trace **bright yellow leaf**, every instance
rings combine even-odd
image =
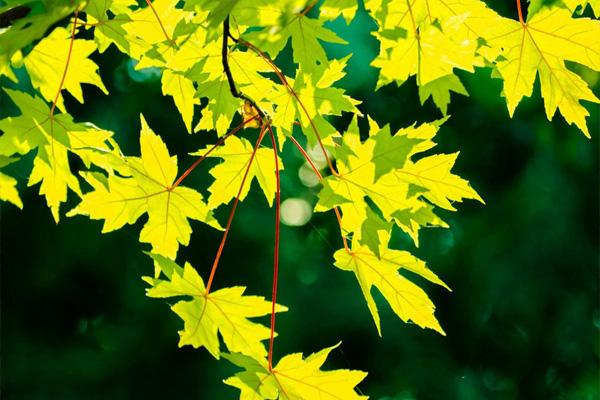
[[[57,27],[50,34],[40,41],[24,59],[24,63],[33,84],[47,101],[52,102],[58,92],[64,72],[71,43],[71,32],[65,28]],[[66,90],[82,104],[84,100],[80,84],[87,83],[96,86],[106,94],[108,93],[98,74],[98,66],[87,57],[96,50],[96,44],[92,40],[74,39],[72,46],[72,50],[67,71],[62,89]],[[61,93],[58,98],[57,107],[65,112]]]
[[[419,260],[406,251],[400,251],[387,248],[388,237],[386,233],[382,233],[382,243],[379,257],[366,247],[359,245],[353,245],[351,251],[339,250],[334,254],[336,266],[343,270],[354,272],[380,335],[381,331],[379,313],[374,299],[371,292],[374,286],[379,290],[399,318],[406,322],[411,321],[421,327],[433,329],[440,333],[445,334],[434,315],[435,307],[433,303],[422,289],[404,276],[400,274],[397,270],[405,269],[447,288],[445,284]]]
[[[541,86],[541,91],[547,117],[550,121],[558,109],[568,123],[576,125],[586,136],[590,137],[585,118],[590,114],[579,101],[600,102],[582,78],[567,68],[564,61],[573,61],[600,72],[600,21],[584,18],[571,18],[571,11],[558,7],[542,9],[524,24],[514,20],[503,19],[501,24],[497,24],[494,35],[489,41],[492,45],[503,48],[502,59],[497,62],[497,68],[504,81],[503,93],[506,98],[511,117],[522,98],[531,96],[535,79],[539,75]]]
[[[284,356],[270,372],[265,359],[253,358],[239,354],[226,355],[226,359],[245,370],[225,380],[226,384],[240,389],[240,400],[265,399],[296,400],[366,400],[367,396],[357,394],[355,387],[368,375],[363,371],[343,369],[326,371],[320,370],[331,351],[339,346],[339,344],[325,349],[304,358],[300,352]]]
[[[219,333],[229,352],[236,352],[263,358],[267,353],[262,341],[270,337],[270,328],[249,320],[270,314],[272,305],[262,297],[244,295],[245,287],[229,287],[207,293],[203,280],[193,267],[188,263],[182,268],[162,257],[153,254],[154,262],[169,280],[144,278],[152,287],[147,290],[147,296],[159,298],[184,297],[189,299],[177,301],[171,308],[184,322],[184,328],[179,332],[180,336],[179,346],[191,345],[195,348],[204,347],[216,358],[220,357],[221,351],[219,341]],[[288,311],[286,307],[277,304],[276,312]]]
[[[91,184],[94,190],[83,195],[81,203],[67,214],[71,216],[79,214],[88,216],[92,219],[104,219],[103,233],[121,228],[124,224],[132,224],[143,214],[148,213],[148,219],[140,234],[140,241],[150,243],[154,252],[174,259],[180,244],[187,245],[192,231],[188,218],[204,222],[219,229],[219,223],[214,219],[210,210],[204,202],[202,195],[194,190],[183,186],[172,187],[177,175],[177,159],[169,155],[167,148],[158,135],[154,134],[142,117],[142,128],[140,137],[141,157],[122,157],[119,173],[125,177],[114,175],[105,176],[96,174],[85,174],[84,178]]]
[[[225,145],[218,148],[210,154],[210,157],[222,158],[223,162],[214,167],[209,172],[216,179],[208,189],[210,193],[208,201],[208,206],[213,209],[232,200],[237,194],[254,148],[251,143],[245,139],[232,136],[226,140]],[[275,163],[273,150],[269,148],[259,148],[254,157],[244,186],[240,194],[239,201],[244,200],[250,189],[252,181],[256,178],[269,204],[272,205],[275,196],[276,186]],[[283,171],[283,163],[278,156],[279,169]],[[201,155],[206,152],[202,150],[193,155]]]

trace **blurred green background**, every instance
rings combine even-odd
[[[304,227],[282,227],[279,300],[291,309],[277,318],[276,358],[291,352],[311,353],[342,340],[342,345],[334,351],[326,367],[362,369],[370,373],[359,389],[373,399],[599,399],[598,222],[598,138],[600,134],[599,107],[588,104],[591,141],[557,115],[552,123],[546,121],[537,86],[533,98],[524,100],[511,120],[501,93],[501,81],[492,79],[487,68],[461,75],[471,97],[453,96],[449,111],[452,116],[438,134],[439,152],[461,151],[455,171],[470,181],[486,201],[486,207],[472,201],[458,206],[459,213],[443,213],[452,228],[424,230],[418,250],[399,233],[394,244],[415,252],[453,289],[452,293],[420,281],[437,305],[437,315],[448,336],[403,323],[381,302],[383,338],[379,338],[354,276],[333,267],[332,253],[342,246],[333,214],[315,214]],[[237,391],[220,383],[235,370],[225,361],[217,362],[205,351],[177,347],[180,321],[165,301],[146,298],[140,276],[152,273],[152,266],[137,238],[141,223],[103,236],[100,223],[80,217],[65,218],[56,226],[37,188],[24,188],[31,157],[6,169],[21,178],[25,210],[1,204],[1,377],[2,399],[234,399]],[[132,63],[112,48],[96,58],[110,97],[87,86],[84,106],[67,97],[67,107],[78,120],[88,120],[113,131],[126,154],[139,154],[139,113],[143,113],[152,128],[161,135],[184,169],[193,160],[185,154],[215,140],[213,133],[187,134],[171,98],[161,96],[159,77],[155,71],[134,71]],[[377,42],[368,34],[375,26],[362,12],[348,28],[340,19],[332,24],[350,44],[327,48],[334,57],[353,53],[343,86],[364,103],[360,109],[393,129],[441,117],[430,101],[420,107],[414,78],[399,88],[394,85],[374,91],[377,71],[367,65],[377,52]],[[238,210],[215,283],[219,286],[244,284],[249,293],[270,296],[272,267],[273,213],[255,189]],[[191,245],[181,251],[178,260],[188,260],[206,277],[221,235],[195,222]],[[306,187],[298,177],[304,160],[290,146],[284,152],[283,198],[302,198],[314,205],[316,188]],[[207,188],[209,160],[185,182],[192,187]],[[14,115],[13,104],[1,93],[1,116]],[[585,77],[599,95],[599,74],[584,70]],[[511,4],[493,6],[511,16]],[[217,214],[223,221],[229,208],[223,207]],[[349,119],[336,121],[343,128]],[[4,79],[2,87],[15,87]],[[75,198],[63,211],[77,203]]]

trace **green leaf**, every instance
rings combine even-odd
[[[459,78],[455,75],[446,75],[419,87],[419,96],[422,106],[428,98],[432,97],[436,106],[442,111],[443,115],[447,115],[447,109],[450,102],[450,91],[468,96],[468,93],[462,84]]]
[[[40,99],[15,90],[5,89],[6,92],[19,109],[20,115],[16,117],[8,117],[0,121],[0,129],[4,132],[0,139],[0,156],[12,156],[18,154],[26,154],[33,150],[37,150],[28,184],[30,186],[40,183],[40,193],[46,197],[47,204],[51,209],[55,221],[59,222],[59,206],[67,200],[68,188],[79,195],[81,192],[77,178],[73,174],[69,165],[68,154],[70,152],[79,156],[86,164],[107,165],[104,155],[110,154],[111,150],[107,142],[113,133],[98,128],[90,124],[75,124],[69,114],[61,114],[51,115],[49,107]]]

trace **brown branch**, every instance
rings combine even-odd
[[[255,109],[259,116],[261,121],[261,124],[268,120],[266,113],[262,110],[254,100],[237,89],[234,78],[233,78],[229,64],[228,57],[229,54],[228,49],[228,39],[230,38],[237,42],[231,34],[230,29],[229,16],[227,16],[223,23],[223,31],[222,54],[222,62],[224,70],[232,96],[243,100],[250,104]]]
[[[31,10],[31,8],[24,6],[17,6],[10,9],[0,14],[0,28],[4,28],[10,26],[14,20],[20,19],[26,16]]]

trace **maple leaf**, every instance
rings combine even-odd
[[[220,63],[209,61],[221,57],[221,44],[213,42],[203,50],[204,57],[200,66],[196,65],[189,70],[189,77],[198,83],[198,96],[202,98],[208,98],[208,104],[203,110],[201,119],[195,129],[211,130],[216,129],[218,136],[226,133],[235,114],[240,112],[242,105],[242,101],[232,95],[227,78]],[[267,109],[271,107],[270,102],[264,102],[263,100],[275,94],[275,84],[269,79],[260,74],[273,71],[262,59],[252,52],[244,51],[230,51],[228,55],[228,61],[232,75],[236,77],[236,87],[259,104],[262,108]]]
[[[503,48],[502,58],[495,63],[500,75],[504,81],[503,92],[511,117],[522,98],[531,96],[536,75],[539,75],[542,96],[547,117],[550,121],[558,109],[568,123],[576,125],[586,136],[590,137],[585,118],[590,114],[579,101],[600,102],[582,78],[567,68],[564,61],[573,61],[600,72],[600,21],[584,18],[571,18],[571,12],[563,8],[555,7],[542,9],[521,25],[519,21],[504,19],[495,28],[494,37],[487,39],[492,45]]]
[[[226,204],[236,196],[244,176],[244,172],[253,153],[253,145],[245,139],[232,136],[227,139],[224,146],[219,147],[208,156],[222,158],[223,162],[213,167],[209,173],[216,179],[208,189],[211,194],[208,200],[208,207],[212,209],[222,204]],[[256,178],[270,206],[273,202],[276,190],[275,161],[273,155],[273,150],[269,148],[258,148],[249,171],[245,185],[240,193],[239,200],[243,201],[249,192],[252,181]],[[191,155],[200,156],[207,152],[205,148]],[[279,171],[284,169],[282,160],[278,158]]]
[[[153,0],[152,7],[148,6],[140,8],[129,14],[131,20],[123,24],[122,27],[127,33],[127,38],[134,38],[140,40],[144,44],[137,48],[131,48],[132,56],[138,60],[141,56],[140,52],[149,50],[153,46],[166,41],[172,41],[175,30],[178,24],[183,21],[192,17],[192,13],[184,11],[176,7],[179,0]]]
[[[59,222],[59,210],[60,204],[66,201],[68,188],[81,195],[78,179],[72,173],[69,165],[68,152],[76,154],[88,165],[92,162],[100,164],[104,163],[103,157],[96,150],[109,153],[110,149],[106,142],[113,134],[108,131],[99,129],[91,124],[75,124],[69,114],[59,114],[51,115],[48,105],[41,99],[16,90],[4,89],[20,111],[20,115],[0,120],[0,130],[4,132],[0,138],[0,155],[9,157],[18,154],[24,155],[33,150],[37,150],[28,184],[30,186],[40,183],[40,194],[44,195],[53,215],[55,221]]]
[[[305,358],[299,353],[290,354],[282,358],[270,372],[266,360],[254,358],[239,354],[233,354],[223,355],[231,362],[245,370],[223,381],[227,384],[240,389],[240,400],[259,399],[304,400],[314,399],[325,400],[354,400],[367,399],[367,397],[357,393],[355,388],[368,374],[361,371],[344,369],[324,371],[321,369],[331,351],[339,346],[339,344],[326,348]]]
[[[323,26],[323,21],[316,19],[309,18],[302,14],[296,13],[292,18],[285,20],[285,26],[278,25],[271,27],[267,27],[260,31],[249,32],[246,37],[250,42],[257,43],[261,49],[267,53],[274,59],[283,49],[290,39],[293,51],[293,60],[304,72],[309,73],[313,71],[318,65],[328,65],[328,59],[324,49],[320,42],[324,42],[342,44],[347,44],[347,42],[340,38],[332,31]]]
[[[17,180],[10,176],[0,172],[0,200],[10,202],[19,208],[23,209],[23,205],[16,187],[17,183]],[[0,168],[2,168],[18,160],[19,159],[0,155]]]
[[[23,62],[29,74],[33,86],[38,89],[44,98],[49,101],[53,101],[59,89],[62,79],[69,52],[71,37],[71,32],[61,27],[57,27],[46,37],[39,42],[24,59]],[[97,87],[106,94],[108,93],[98,73],[98,66],[87,57],[97,49],[94,41],[81,39],[73,40],[68,72],[65,76],[62,88],[66,90],[82,104],[84,101],[81,87],[81,83],[88,83]],[[58,94],[57,107],[65,112],[62,94]]]
[[[207,20],[212,28],[221,24],[232,12],[240,0],[191,0],[186,2],[187,7],[193,6],[199,9],[209,10]]]
[[[218,360],[221,353],[218,334],[222,337],[228,351],[259,357],[264,357],[267,353],[261,341],[270,338],[270,329],[249,319],[271,314],[271,303],[262,297],[244,295],[245,287],[229,287],[207,293],[203,280],[193,267],[188,262],[182,268],[170,260],[159,255],[151,254],[156,266],[164,274],[168,280],[145,277],[145,281],[153,286],[147,290],[147,296],[157,298],[186,297],[192,300],[180,300],[170,308],[184,321],[184,329],[179,332],[180,337],[179,346],[191,345],[195,348],[204,347]],[[277,304],[276,312],[288,311],[286,307]]]
[[[445,335],[443,330],[434,316],[435,307],[425,292],[418,286],[397,271],[404,270],[409,271],[450,290],[432,271],[427,268],[424,262],[418,259],[406,251],[388,249],[389,235],[386,231],[379,231],[379,253],[376,254],[368,248],[354,242],[351,250],[341,249],[334,254],[335,261],[334,265],[343,270],[354,272],[380,335],[381,331],[379,314],[371,292],[374,285],[388,302],[395,313],[405,322],[411,321],[423,328],[433,329]]]
[[[275,91],[271,97],[274,110],[272,118],[272,125],[278,128],[279,140],[282,145],[286,135],[291,135],[295,121],[299,121],[310,146],[315,146],[319,142],[314,131],[315,127],[321,139],[331,145],[330,137],[337,134],[337,130],[325,117],[330,116],[340,116],[344,112],[350,112],[361,116],[357,106],[360,102],[347,95],[344,90],[332,85],[346,75],[344,71],[350,56],[340,59],[331,60],[329,64],[316,67],[312,74],[306,74],[299,70],[295,79],[289,78],[287,80],[292,89],[276,84]]]
[[[221,228],[205,203],[201,194],[194,190],[183,186],[173,186],[177,173],[177,157],[170,157],[167,148],[158,135],[154,134],[145,121],[141,116],[141,132],[140,137],[141,157],[122,157],[118,172],[123,176],[112,174],[107,177],[97,173],[87,173],[82,175],[94,190],[83,195],[80,204],[66,215],[86,215],[90,218],[104,220],[103,233],[118,229],[127,224],[132,224],[141,216],[147,212],[148,219],[140,233],[140,241],[151,244],[154,252],[174,258],[180,244],[187,245],[192,231],[188,219],[192,219],[204,222],[216,228]],[[120,163],[115,160],[115,165]]]
[[[436,145],[430,140],[438,129],[438,124],[424,124],[420,126],[402,129],[392,136],[388,126],[380,128],[371,120],[370,136],[365,142],[361,142],[356,119],[354,119],[344,135],[342,144],[338,150],[338,175],[326,177],[323,181],[323,185],[315,211],[325,211],[338,206],[342,212],[342,229],[347,233],[353,233],[360,243],[368,245],[374,253],[378,251],[374,241],[362,237],[362,225],[368,221],[368,211],[371,206],[367,202],[367,197],[380,211],[385,221],[393,221],[418,244],[418,231],[421,226],[446,226],[444,222],[435,215],[430,204],[425,199],[436,205],[449,210],[455,210],[451,202],[466,199],[482,200],[466,181],[451,173],[457,153],[449,155],[441,154],[424,157],[416,161],[412,161],[411,157],[429,149]],[[367,228],[367,232],[373,231]]]
[[[452,91],[462,94],[465,90],[453,71],[457,68],[472,72],[476,66],[483,66],[484,59],[493,60],[497,57],[498,50],[491,48],[486,42],[490,29],[501,17],[480,0],[464,0],[460,1],[446,0],[393,0],[388,2],[380,0],[366,0],[365,5],[378,24],[378,30],[373,34],[381,43],[379,54],[372,64],[380,70],[377,88],[392,82],[402,83],[415,74],[419,87],[426,87],[420,93],[422,103],[430,94],[435,93],[434,102],[444,113]],[[446,77],[453,76],[452,80]]]
[[[456,75],[446,75],[426,84],[419,86],[419,97],[422,106],[428,98],[432,97],[435,104],[442,112],[443,115],[447,115],[447,109],[450,102],[450,92],[453,92],[468,96],[468,93],[459,79]]]

